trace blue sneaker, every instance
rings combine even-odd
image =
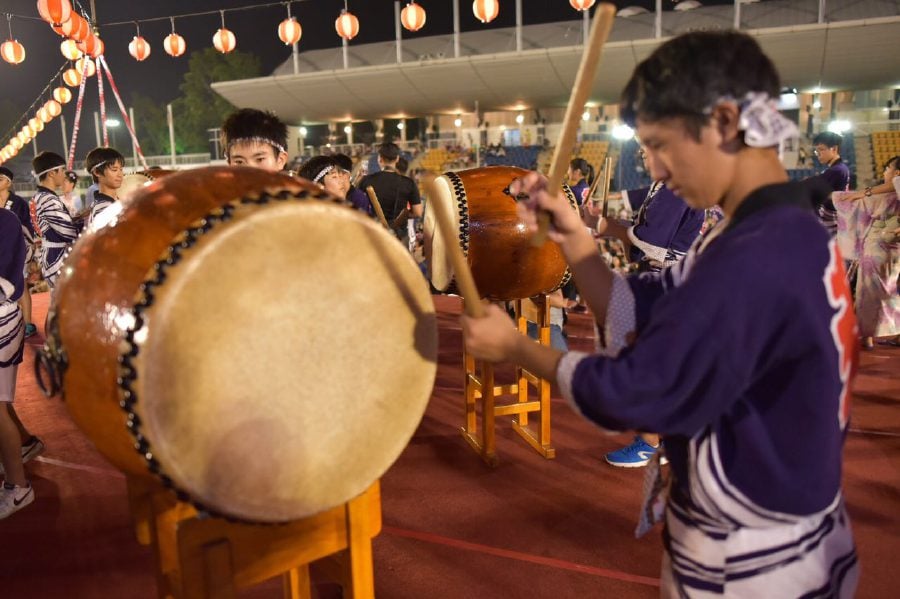
[[[647,443],[640,435],[634,437],[634,440],[632,444],[621,449],[606,454],[605,459],[609,464],[617,467],[634,468],[646,466],[649,461],[656,452],[658,448]],[[667,463],[667,459],[663,456],[659,462],[663,465]]]
[[[27,323],[25,326],[25,337],[27,338],[32,336],[36,334],[37,332],[37,328],[35,324],[31,323]]]

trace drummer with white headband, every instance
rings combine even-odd
[[[65,177],[65,160],[58,154],[46,151],[37,155],[32,162],[35,179],[38,183],[37,193],[32,197],[36,207],[37,223],[42,237],[40,259],[42,274],[52,291],[60,272],[66,251],[77,236],[77,229],[65,205],[57,195],[56,190],[62,187]]]
[[[228,116],[222,126],[221,140],[229,166],[250,166],[274,172],[283,170],[287,162],[287,126],[272,113],[246,107],[237,111]]]

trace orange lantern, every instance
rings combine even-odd
[[[63,74],[63,80],[65,84],[71,87],[76,87],[80,85],[82,78],[82,74],[74,68],[71,68],[66,70]]]
[[[28,125],[31,130],[36,133],[37,132],[43,131],[44,127],[44,122],[37,118],[33,118],[28,121]]]
[[[296,43],[301,39],[302,33],[302,28],[295,18],[290,17],[280,22],[278,29],[278,35],[280,40],[286,45],[292,45]]]
[[[71,61],[77,60],[82,57],[83,53],[78,49],[77,42],[71,39],[67,39],[60,43],[60,51],[65,58]]]
[[[20,144],[20,146],[23,146],[28,143],[31,139],[27,134],[25,131],[21,131],[17,134],[17,138]]]
[[[138,61],[143,61],[151,54],[151,47],[142,36],[135,36],[128,46],[130,54]]]
[[[47,101],[44,105],[44,107],[52,118],[56,118],[60,115],[62,111],[62,107],[60,103],[52,99]]]
[[[42,106],[38,111],[37,116],[39,119],[45,123],[49,123],[53,118],[46,106]]]
[[[53,26],[59,26],[70,20],[72,13],[71,3],[67,0],[38,0],[37,7],[41,17]]]
[[[22,63],[25,59],[25,49],[17,40],[11,39],[0,45],[0,56],[7,62],[14,65]]]
[[[93,76],[96,72],[96,67],[94,63],[89,57],[83,57],[75,62],[75,68],[79,74],[83,74],[89,78]],[[85,71],[85,66],[87,70]]]
[[[478,20],[483,23],[489,23],[497,17],[499,13],[499,0],[474,0],[473,5],[473,13]]]
[[[91,33],[91,29],[89,23],[76,12],[73,11],[71,18],[59,27],[53,29],[58,33],[64,36],[72,39],[76,41],[84,41]]]
[[[17,136],[15,136],[10,140],[10,144],[14,149],[17,153],[23,146],[24,145],[21,139]]]
[[[351,13],[345,8],[338,17],[335,22],[335,28],[338,35],[344,39],[351,40],[359,33],[359,22],[357,17]]]
[[[95,58],[103,54],[104,45],[101,39],[92,33],[84,40],[77,43],[77,46],[83,53]]]
[[[220,52],[224,54],[228,53],[235,49],[236,45],[236,39],[233,33],[229,30],[225,28],[219,28],[213,38],[214,47]]]
[[[71,101],[72,95],[69,89],[65,87],[61,86],[54,89],[53,94],[54,99],[61,104],[65,104]]]
[[[166,53],[173,57],[178,57],[185,53],[186,45],[184,38],[178,34],[173,32],[164,39],[163,47]]]
[[[591,8],[595,4],[595,0],[570,0],[570,3],[573,8],[580,11],[585,11]]]
[[[401,24],[408,30],[414,32],[419,30],[425,25],[426,19],[426,14],[424,9],[414,1],[408,4],[401,12]]]

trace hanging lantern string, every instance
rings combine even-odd
[[[225,10],[221,10],[220,12],[221,20],[221,25],[222,29],[225,29]]]
[[[136,151],[144,169],[148,169],[149,167],[140,145],[130,118],[122,100],[111,71],[103,55],[98,57],[98,76],[100,72],[101,65],[109,81],[112,92],[120,110],[123,120],[127,129],[131,136]]]
[[[159,21],[172,20],[174,28],[174,18],[182,18],[204,16],[240,11],[250,10],[275,6],[282,6],[302,2],[310,2],[313,0],[281,0],[276,2],[271,2],[239,7],[231,8],[223,10],[220,9],[180,14],[171,16],[157,17],[142,19],[138,22],[145,23]],[[135,21],[123,21],[98,24],[97,27],[105,27],[125,25],[132,25]]]
[[[171,24],[172,34],[175,34],[175,17],[169,17]]]
[[[140,25],[139,21],[134,21],[134,23],[136,27],[136,37],[140,37]]]
[[[291,19],[292,18],[291,11],[291,4],[292,3],[288,2],[283,3],[286,5],[287,11],[288,19]]]
[[[76,109],[67,161],[67,169],[71,170],[74,165],[75,151],[77,144],[78,136],[80,129],[80,124],[87,79],[87,64],[85,60],[83,64],[82,76],[79,85],[79,92],[76,104]]]
[[[14,135],[17,130],[21,129],[21,123],[27,123],[42,102],[42,98],[49,93],[54,84],[54,82],[63,72],[68,66],[68,62],[64,62],[57,72],[53,75],[40,93],[23,114],[15,123],[0,139],[0,147]]]
[[[14,38],[11,26],[12,15],[8,13],[6,15],[8,23],[9,33],[11,41]]]

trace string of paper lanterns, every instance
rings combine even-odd
[[[62,113],[62,105],[72,100],[71,92],[67,88],[60,86],[53,89],[51,98],[43,101],[44,96],[50,91],[54,81],[66,67],[64,63],[47,84],[29,108],[10,130],[0,139],[0,143],[9,134],[8,140],[0,149],[0,165],[16,156],[20,150],[33,140],[37,134],[44,130],[47,124]],[[16,130],[21,122],[25,122],[20,129]]]
[[[223,54],[226,54],[234,50],[236,46],[236,39],[233,33],[225,27],[224,10],[220,11],[222,27],[217,31],[213,37],[213,44],[216,49]]]

